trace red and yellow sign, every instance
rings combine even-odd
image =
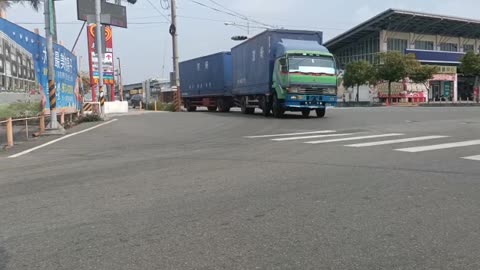
[[[115,84],[114,77],[114,67],[113,44],[113,37],[112,28],[109,26],[105,26],[105,51],[103,55],[102,65],[103,67],[103,83],[113,85]],[[96,24],[89,24],[87,30],[88,51],[90,74],[90,81],[91,85],[97,85],[99,81],[99,76],[100,72],[98,66],[98,59],[96,51],[95,41],[96,33]],[[92,97],[95,102],[96,100],[96,94],[93,90]]]

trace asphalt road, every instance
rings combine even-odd
[[[303,119],[297,115],[280,120],[230,113],[162,113],[119,117],[117,122],[69,138],[15,159],[6,159],[7,153],[0,155],[0,270],[13,269],[480,269],[480,160],[475,159],[480,153],[480,108],[353,108],[329,110],[325,119]]]

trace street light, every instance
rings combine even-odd
[[[124,99],[124,95],[123,90],[124,92],[123,85],[122,76],[121,65],[121,61],[119,57],[115,58],[118,60],[118,70],[119,88],[120,100],[123,101]]]

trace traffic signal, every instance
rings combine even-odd
[[[138,1],[136,0],[127,0],[127,2],[131,4],[134,4]]]
[[[231,39],[235,41],[242,41],[248,39],[248,37],[246,36],[233,36]]]

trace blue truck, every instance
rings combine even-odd
[[[229,111],[231,107],[240,107],[243,114],[253,114],[256,108],[261,109],[264,116],[272,115],[280,119],[286,111],[300,111],[304,117],[308,117],[313,109],[318,117],[324,117],[327,105],[335,105],[337,101],[337,74],[334,56],[322,45],[322,32],[287,30],[281,30],[268,30],[232,48],[231,53],[225,52],[180,63],[180,72],[183,101],[188,111],[193,111],[198,106],[206,106],[212,111],[217,109],[223,112]],[[213,88],[213,82],[217,82],[217,86]],[[226,66],[231,63],[231,67]]]
[[[221,112],[228,112],[233,105],[232,87],[233,83],[232,78],[232,57],[230,52],[221,52],[215,54],[197,58],[180,63],[180,78],[181,92],[184,105],[187,111],[195,111],[198,106],[202,106],[207,107],[209,111],[216,111],[217,109]]]

